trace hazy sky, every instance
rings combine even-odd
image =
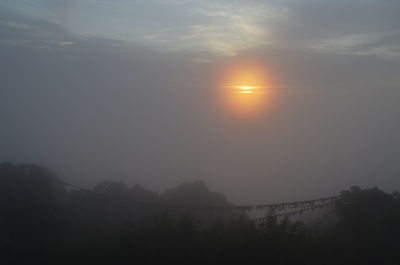
[[[130,184],[138,183],[159,191],[183,181],[204,179],[213,190],[224,192],[231,201],[245,203],[298,199],[332,195],[353,185],[368,187],[376,185],[390,191],[400,188],[400,1],[396,0],[219,0],[158,0],[2,0],[0,4],[0,161],[30,162],[44,165],[54,170],[65,180],[89,186],[106,179],[122,180]],[[240,115],[228,106],[225,83],[254,66],[262,77],[264,93],[252,95],[256,100],[248,102],[261,105],[256,114]]]

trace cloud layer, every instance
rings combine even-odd
[[[75,1],[43,1],[41,5],[28,1],[5,1],[0,12],[0,70],[2,74],[0,88],[0,159],[44,164],[57,171],[68,181],[89,185],[107,178],[124,180],[130,183],[140,183],[155,189],[163,189],[184,180],[205,179],[214,189],[224,191],[232,201],[254,203],[267,200],[296,199],[330,194],[354,184],[370,186],[377,185],[390,190],[399,187],[398,138],[400,131],[398,120],[400,92],[399,88],[400,64],[397,58],[399,46],[395,15],[399,9],[396,1],[339,1],[274,1],[264,2],[242,1],[211,3],[204,1],[139,1],[133,7],[130,1],[109,2],[111,1]],[[217,81],[225,66],[247,60],[257,60],[276,81],[273,104],[259,119],[247,121],[239,120],[224,111],[216,97]]]
[[[196,0],[186,1],[171,0],[155,1],[126,1],[90,0],[81,1],[65,0],[51,1],[44,0],[36,1],[29,0],[21,1],[13,1],[7,0],[1,5],[11,8],[55,22],[67,29],[78,34],[127,41],[165,51],[187,50],[192,51],[204,50],[226,55],[235,55],[241,51],[262,46],[281,48],[309,49],[324,52],[333,52],[350,54],[371,54],[390,59],[394,58],[399,59],[399,26],[400,5],[398,1],[388,0],[380,1],[374,0],[328,1],[303,0],[267,1],[248,0],[200,1]]]

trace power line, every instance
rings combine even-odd
[[[277,217],[290,214],[294,214],[322,207],[333,204],[341,196],[330,196],[316,199],[287,202],[279,203],[270,203],[250,205],[214,206],[206,205],[202,206],[194,205],[183,205],[155,203],[141,202],[134,202],[135,205],[139,206],[157,206],[177,209],[188,210],[237,210],[242,211],[264,210],[268,210],[272,212],[281,211],[287,208],[298,208],[302,207],[302,209],[294,211],[278,214],[271,214],[268,216],[277,216]],[[64,181],[56,180],[61,184],[82,190],[90,193],[94,193],[99,194],[98,192],[73,184]],[[320,204],[324,202],[326,204]]]
[[[266,222],[270,218],[288,217],[297,215],[298,214],[300,215],[307,211],[313,211],[317,209],[321,209],[325,208],[334,204],[334,201],[328,203],[315,205],[310,207],[306,207],[298,210],[286,212],[276,213],[278,214],[274,213],[268,214],[267,216],[254,219],[253,221],[257,224],[261,224]],[[321,222],[325,220],[328,216],[325,216],[325,217]],[[333,211],[333,209],[330,210]]]

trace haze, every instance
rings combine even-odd
[[[121,180],[129,184],[141,184],[152,190],[160,191],[184,181],[203,180],[214,190],[224,193],[230,201],[237,203],[254,203],[331,196],[353,185],[364,187],[378,186],[387,191],[398,190],[400,185],[400,121],[400,1],[392,0],[314,0],[178,1],[117,1],[95,0],[63,1],[3,0],[0,5],[0,160],[41,164],[53,170],[64,180],[88,187],[106,179]],[[227,79],[238,77],[230,69],[255,67],[262,84],[234,84],[244,86],[263,86],[263,94],[238,113],[226,104],[225,85]],[[253,112],[248,111],[256,104],[262,104]]]

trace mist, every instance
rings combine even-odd
[[[42,164],[54,170],[66,180],[89,187],[102,180],[111,179],[133,184],[139,183],[159,192],[183,181],[203,180],[214,189],[224,192],[232,201],[239,203],[286,200],[331,195],[354,184],[369,187],[376,185],[388,191],[396,189],[400,183],[397,177],[400,169],[397,159],[400,127],[398,120],[400,91],[398,87],[400,63],[396,60],[387,60],[373,55],[337,54],[296,49],[264,47],[244,50],[232,58],[205,51],[185,51],[163,52],[121,41],[73,35],[54,23],[32,20],[34,30],[2,22],[1,29],[3,38],[13,40],[1,42],[1,141],[0,160]],[[226,65],[239,64],[245,60],[254,60],[265,65],[265,74],[273,77],[277,85],[272,88],[273,98],[260,116],[241,119],[222,106],[217,96],[218,92],[217,81]],[[40,30],[57,37],[55,42],[41,43],[49,37],[32,37]],[[15,21],[23,18],[13,17]]]
[[[258,0],[185,1],[175,0],[121,1],[96,0],[3,0],[0,4],[0,207],[0,263],[9,264],[158,264],[170,261],[176,264],[240,263],[264,265],[266,261],[278,264],[400,264],[399,248],[400,198],[400,122],[400,1],[384,0],[298,0],[294,1]]]

